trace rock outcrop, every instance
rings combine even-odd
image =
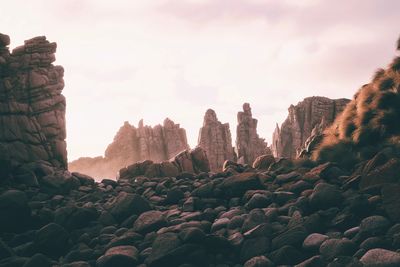
[[[187,142],[186,131],[167,117],[164,121],[163,125],[157,125],[153,127],[149,126],[143,124],[143,120],[139,121],[138,129],[127,122],[120,129],[115,137],[113,142],[108,146],[105,152],[105,159],[116,159],[125,160],[125,164],[147,159],[159,162],[170,159],[178,153],[189,148]]]
[[[272,142],[271,147],[274,157],[280,157],[295,158],[304,146],[306,141],[311,135],[314,129],[319,129],[323,124],[323,127],[329,126],[343,110],[350,100],[346,99],[331,99],[324,97],[309,97],[295,105],[291,105],[288,110],[289,114],[285,121],[282,124],[280,128],[277,124],[272,137]]]
[[[116,177],[118,170],[124,167],[140,161],[149,160],[156,162],[162,162],[170,159],[182,151],[189,149],[187,142],[186,134],[185,130],[171,120],[167,118],[162,125],[157,125],[154,127],[144,125],[141,119],[137,128],[131,125],[127,122],[121,127],[114,138],[113,142],[107,147],[104,157],[86,158],[81,158],[70,163],[69,166],[70,170],[87,174],[96,177],[107,177],[112,178]]]
[[[200,147],[198,147],[192,150],[185,150],[178,154],[173,158],[168,161],[164,161],[159,163],[156,163],[150,160],[141,161],[133,164],[121,169],[119,172],[119,179],[124,179],[131,178],[139,176],[152,177],[175,177],[183,173],[190,176],[194,174],[198,174],[203,172],[207,174],[210,170],[210,165],[205,151]]]
[[[198,146],[202,148],[206,151],[208,159],[210,163],[210,169],[215,172],[222,170],[223,164],[226,160],[235,160],[236,157],[232,143],[231,133],[229,128],[229,124],[227,123],[222,124],[217,118],[215,111],[211,109],[208,109],[204,117],[203,126],[199,131]]]
[[[64,87],[63,75],[64,71],[63,67],[53,65],[57,45],[46,40],[45,35],[25,41],[24,45],[14,48],[11,53],[7,47],[10,43],[10,38],[6,35],[0,33],[0,173],[5,174],[16,166],[37,161],[44,161],[56,167],[67,168],[67,162],[65,116],[66,101],[61,93]]]
[[[238,123],[237,128],[236,143],[236,147],[237,157],[239,162],[248,164],[252,164],[257,157],[266,154],[268,154],[269,150],[267,143],[257,134],[257,119],[252,118],[251,106],[246,102],[243,106],[243,112],[238,112],[237,117]]]

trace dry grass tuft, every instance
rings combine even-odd
[[[346,168],[350,167],[358,161],[372,156],[376,153],[383,147],[388,145],[399,144],[400,136],[400,57],[396,57],[386,70],[378,69],[372,79],[372,82],[363,86],[354,96],[353,100],[348,104],[342,113],[329,128],[325,130],[323,139],[320,145],[313,153],[313,159],[320,162],[329,161],[334,161]]]

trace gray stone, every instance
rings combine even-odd
[[[153,210],[142,213],[135,222],[133,226],[133,230],[144,234],[153,231],[155,231],[167,225],[167,222],[162,212]]]
[[[329,237],[325,235],[317,233],[313,233],[306,237],[306,238],[303,243],[303,247],[305,250],[312,251],[318,251],[321,245],[325,240],[329,239]]]
[[[393,267],[400,266],[400,255],[399,253],[384,249],[376,248],[377,249],[372,249],[366,252],[362,258],[360,260],[364,265],[364,267]]]
[[[320,247],[319,251],[327,260],[331,260],[339,256],[352,256],[353,254],[356,250],[356,245],[353,241],[343,238],[345,239],[329,239],[323,242]]]
[[[116,266],[121,267],[128,267],[135,266],[138,261],[138,250],[133,246],[116,246],[118,247],[113,247],[107,250],[105,254],[99,258],[98,258],[96,262],[96,266],[101,267],[112,267]]]

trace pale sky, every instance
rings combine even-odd
[[[348,0],[344,1],[300,0],[120,0],[13,0],[7,1],[1,0],[0,19],[0,31],[11,36],[11,47],[21,45],[23,40],[45,34],[49,40],[57,42],[56,64],[64,66],[65,72],[65,87],[63,92],[67,99],[67,133],[68,155],[70,161],[82,156],[101,156],[123,122],[128,121],[136,126],[140,118],[150,125],[161,123],[167,116],[186,129],[190,146],[195,147],[205,111],[210,107],[215,110],[220,121],[229,122],[234,141],[236,129],[236,115],[244,102],[250,102],[254,117],[259,120],[258,131],[260,136],[270,141],[276,122],[282,123],[287,115],[287,108],[308,96],[321,95],[332,98],[351,97],[360,86],[368,81],[376,68],[386,66],[394,55],[395,42],[400,34],[400,0]]]

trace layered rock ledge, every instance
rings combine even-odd
[[[156,162],[160,162],[168,160],[172,158],[182,151],[189,149],[185,130],[171,120],[167,118],[162,125],[157,125],[153,127],[145,126],[142,119],[139,123],[137,128],[127,122],[121,127],[114,138],[113,142],[107,147],[104,158],[101,156],[93,158],[81,158],[70,163],[69,170],[84,173],[95,177],[110,178],[115,177],[119,169],[140,161],[149,160]]]
[[[291,105],[288,110],[288,116],[281,126],[277,125],[272,137],[271,149],[274,156],[277,157],[296,158],[299,154],[302,148],[305,148],[307,139],[313,135],[321,134],[324,129],[332,124],[335,119],[344,109],[351,100],[345,99],[331,99],[324,97],[314,97],[307,97],[296,105]]]
[[[270,153],[270,151],[267,144],[263,138],[260,138],[257,132],[257,119],[253,118],[250,105],[247,103],[243,103],[243,111],[238,112],[237,117],[238,122],[236,136],[236,152],[239,163],[252,164],[255,159],[259,156]]]
[[[64,87],[63,75],[64,71],[63,67],[53,65],[57,45],[46,40],[45,36],[36,37],[26,41],[22,46],[17,47],[10,52],[8,47],[11,39],[6,35],[0,33],[0,172],[5,173],[25,163],[41,161],[60,168],[67,168],[67,162],[65,117],[66,99],[61,93]]]

